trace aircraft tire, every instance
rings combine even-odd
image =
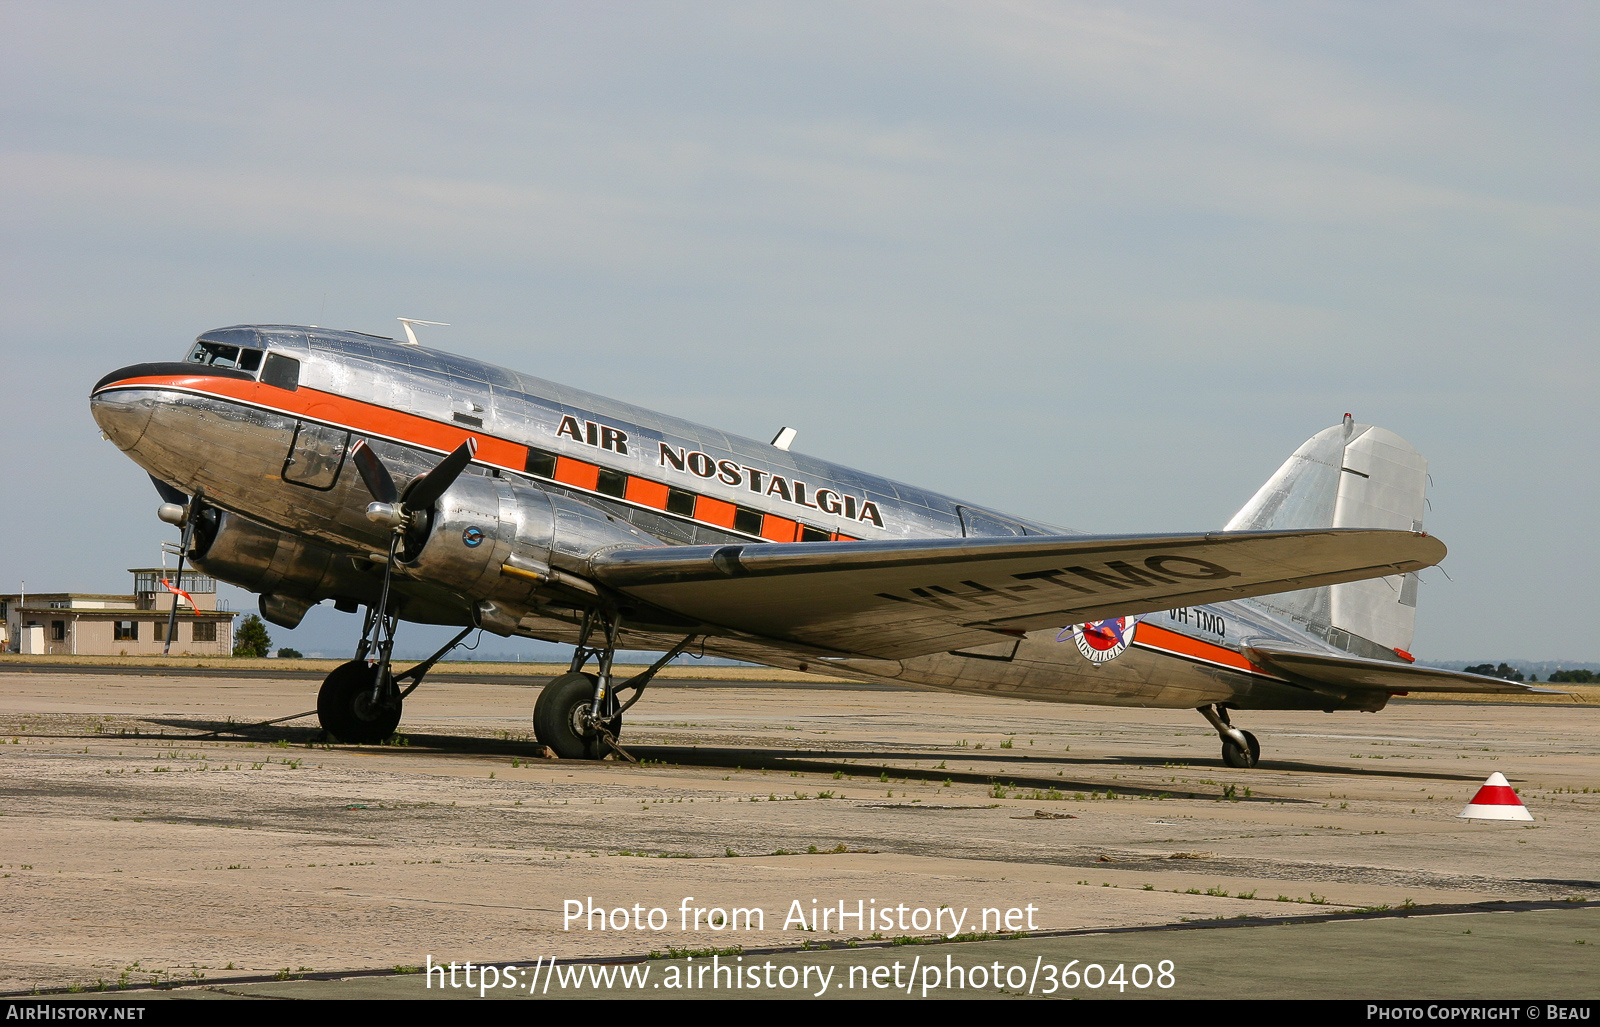
[[[583,715],[593,701],[597,677],[591,674],[575,672],[561,675],[545,685],[536,701],[533,719],[536,739],[562,759],[601,759],[610,753],[599,733],[585,727]],[[622,724],[621,714],[614,714],[607,724],[614,738],[620,735]]]
[[[1259,760],[1260,749],[1259,742],[1253,734],[1247,731],[1242,731],[1249,747],[1247,751],[1242,750],[1229,739],[1223,739],[1223,761],[1229,767],[1239,769],[1248,769],[1256,766]]]
[[[402,704],[398,698],[387,704],[375,705],[370,700],[374,671],[372,666],[362,661],[350,661],[334,669],[324,681],[318,696],[317,713],[322,728],[339,741],[352,744],[371,744],[385,741],[393,735],[402,715]]]

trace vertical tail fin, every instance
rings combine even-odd
[[[1358,424],[1347,414],[1342,424],[1323,430],[1301,446],[1226,525],[1227,531],[1335,527],[1382,528],[1421,531],[1427,470],[1425,459],[1403,439],[1386,429]],[[1261,597],[1252,601],[1299,622],[1310,632],[1356,655],[1392,659],[1409,648],[1413,637],[1419,578],[1413,573]]]

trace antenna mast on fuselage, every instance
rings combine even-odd
[[[396,319],[402,323],[407,339],[406,344],[414,346],[420,345],[413,331],[413,325],[437,326],[451,326],[447,323],[400,317]]]

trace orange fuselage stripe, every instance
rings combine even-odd
[[[477,439],[476,462],[525,473],[529,452],[527,446],[443,422],[306,387],[291,391],[253,381],[196,374],[134,377],[110,384],[105,388],[166,387],[196,391],[294,416],[327,422],[360,434],[372,434],[447,454],[469,438]],[[599,465],[559,454],[554,482],[597,493]],[[625,500],[654,509],[666,510],[668,486],[631,475]],[[732,530],[734,504],[699,495],[694,520]],[[764,538],[795,541],[795,522],[774,514],[765,514],[764,522],[772,523],[771,535],[764,529]],[[834,539],[850,540],[855,537],[833,532]]]
[[[1146,622],[1141,621],[1136,626],[1133,645],[1139,646],[1224,666],[1249,673],[1267,675],[1264,671],[1254,665],[1240,653],[1222,646],[1201,640]]]
[[[359,433],[370,433],[448,453],[470,437],[478,441],[475,461],[522,471],[527,460],[527,447],[462,427],[309,388],[290,391],[253,381],[205,376],[168,376],[133,377],[107,387],[125,388],[144,385],[195,390],[292,415],[329,422]]]

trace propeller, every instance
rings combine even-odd
[[[425,530],[427,516],[432,507],[470,463],[476,453],[477,443],[476,438],[469,438],[433,468],[416,479],[402,496],[385,464],[364,439],[356,442],[351,451],[351,456],[365,485],[375,501],[367,506],[367,519],[393,528],[397,538],[415,529]]]
[[[181,590],[185,558],[192,545],[195,531],[203,505],[204,487],[197,487],[193,497],[185,496],[180,490],[152,476],[151,480],[164,501],[157,513],[160,519],[181,528],[181,538],[177,554],[177,570],[174,583],[163,582],[174,595],[167,627],[163,655],[169,655],[176,628],[178,609],[178,590]]]
[[[379,698],[387,673],[393,639],[392,628],[388,621],[388,602],[394,570],[401,547],[413,532],[425,537],[432,507],[470,463],[477,450],[477,440],[470,437],[429,471],[413,481],[404,494],[400,492],[385,464],[364,439],[357,441],[350,451],[359,473],[374,501],[365,508],[368,519],[391,528],[391,537],[379,602],[373,609],[371,641],[364,637],[360,651],[364,653],[375,643],[379,653],[374,674],[374,699]]]

